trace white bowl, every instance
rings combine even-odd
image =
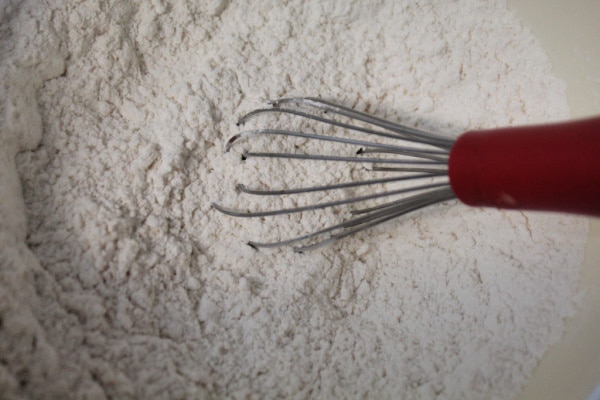
[[[598,20],[600,13],[600,1],[588,0],[563,1],[559,0],[509,0],[509,5],[522,19],[525,25],[529,26],[548,54],[556,74],[566,81],[569,106],[573,118],[600,115],[600,24]],[[566,331],[561,341],[548,350],[519,399],[587,399],[600,383],[600,219],[589,219],[591,227],[581,279],[581,287],[585,292],[584,300],[576,316],[568,322]]]

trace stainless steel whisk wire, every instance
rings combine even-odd
[[[374,136],[398,140],[400,145],[292,130],[270,129],[258,129],[242,131],[229,139],[225,148],[226,152],[243,139],[264,135],[300,138],[351,145],[359,147],[355,155],[345,156],[296,153],[243,151],[242,160],[250,158],[271,158],[313,160],[372,164],[371,170],[392,173],[389,177],[315,186],[276,189],[250,188],[243,184],[237,184],[239,193],[261,196],[284,196],[311,192],[335,190],[405,181],[437,180],[429,183],[304,206],[262,211],[244,211],[226,207],[213,203],[214,209],[234,217],[262,217],[296,213],[356,203],[387,197],[405,195],[404,197],[371,207],[351,210],[349,219],[313,232],[285,240],[270,242],[251,241],[247,244],[254,248],[271,248],[301,243],[307,243],[293,248],[297,253],[315,249],[419,209],[456,198],[448,180],[448,159],[454,140],[442,136],[397,124],[375,116],[316,98],[301,97],[280,99],[269,103],[271,107],[254,110],[239,119],[238,126],[242,126],[251,119],[267,113],[292,115],[328,125],[361,133],[367,137]],[[369,127],[338,121],[336,116],[367,124]],[[418,147],[406,143],[418,143]]]

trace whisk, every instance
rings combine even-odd
[[[270,107],[252,111],[238,120],[238,126],[262,114],[290,115],[335,128],[338,134],[323,134],[305,130],[259,129],[244,131],[230,138],[226,145],[226,152],[241,140],[264,135],[331,142],[358,147],[355,154],[341,155],[244,151],[241,158],[277,158],[349,163],[367,163],[372,169],[388,176],[318,186],[273,188],[249,187],[240,183],[236,189],[243,194],[263,196],[290,196],[313,192],[379,186],[395,182],[404,182],[406,186],[393,190],[387,190],[304,206],[271,210],[248,211],[225,207],[213,202],[215,210],[234,217],[266,217],[362,203],[376,199],[390,199],[373,206],[352,208],[346,220],[293,238],[274,242],[249,241],[249,245],[256,249],[298,244],[293,250],[300,252],[311,250],[409,213],[434,204],[457,199],[470,206],[525,210],[553,211],[600,216],[600,117],[553,124],[513,127],[465,132],[456,139],[399,124],[359,111],[316,98],[303,97],[278,99],[269,103]],[[351,137],[343,132],[353,132],[365,138]]]

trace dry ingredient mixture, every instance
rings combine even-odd
[[[313,95],[451,136],[470,129],[568,118],[564,83],[552,74],[549,61],[532,34],[501,1],[236,1],[218,0],[10,1],[0,2],[0,392],[3,398],[405,398],[511,399],[517,396],[546,349],[561,337],[565,320],[577,307],[579,268],[588,227],[586,219],[552,214],[473,209],[452,202],[424,210],[312,253],[298,255],[287,249],[257,252],[243,244],[263,228],[261,221],[242,221],[218,214],[209,205],[214,200],[235,205],[237,176],[264,182],[274,170],[241,165],[238,156],[222,153],[226,139],[237,132],[235,118],[270,99],[294,95]],[[291,187],[325,176],[335,180],[345,166],[320,171],[305,163],[290,179]],[[309,230],[322,224],[309,218],[304,221]],[[272,224],[274,236],[286,235]]]

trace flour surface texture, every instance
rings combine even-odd
[[[260,183],[279,178],[275,169],[254,164],[241,165],[238,154],[223,154],[226,139],[238,132],[236,118],[274,98],[311,95],[452,137],[468,129],[568,119],[564,82],[553,75],[548,59],[533,35],[501,1],[203,1],[9,1],[0,2],[0,392],[4,398],[143,399],[246,398],[515,399],[547,348],[561,338],[565,321],[577,309],[579,271],[588,230],[586,219],[554,214],[509,212],[468,208],[453,201],[406,216],[314,252],[299,255],[286,248],[257,252],[243,243],[266,231],[262,221],[242,221],[219,214],[210,207],[212,201],[237,204],[236,183],[243,179]],[[348,178],[343,165],[321,170],[304,162],[290,179],[290,185]],[[268,233],[283,238],[286,230],[271,222]],[[323,223],[306,217],[304,228],[313,229]]]

